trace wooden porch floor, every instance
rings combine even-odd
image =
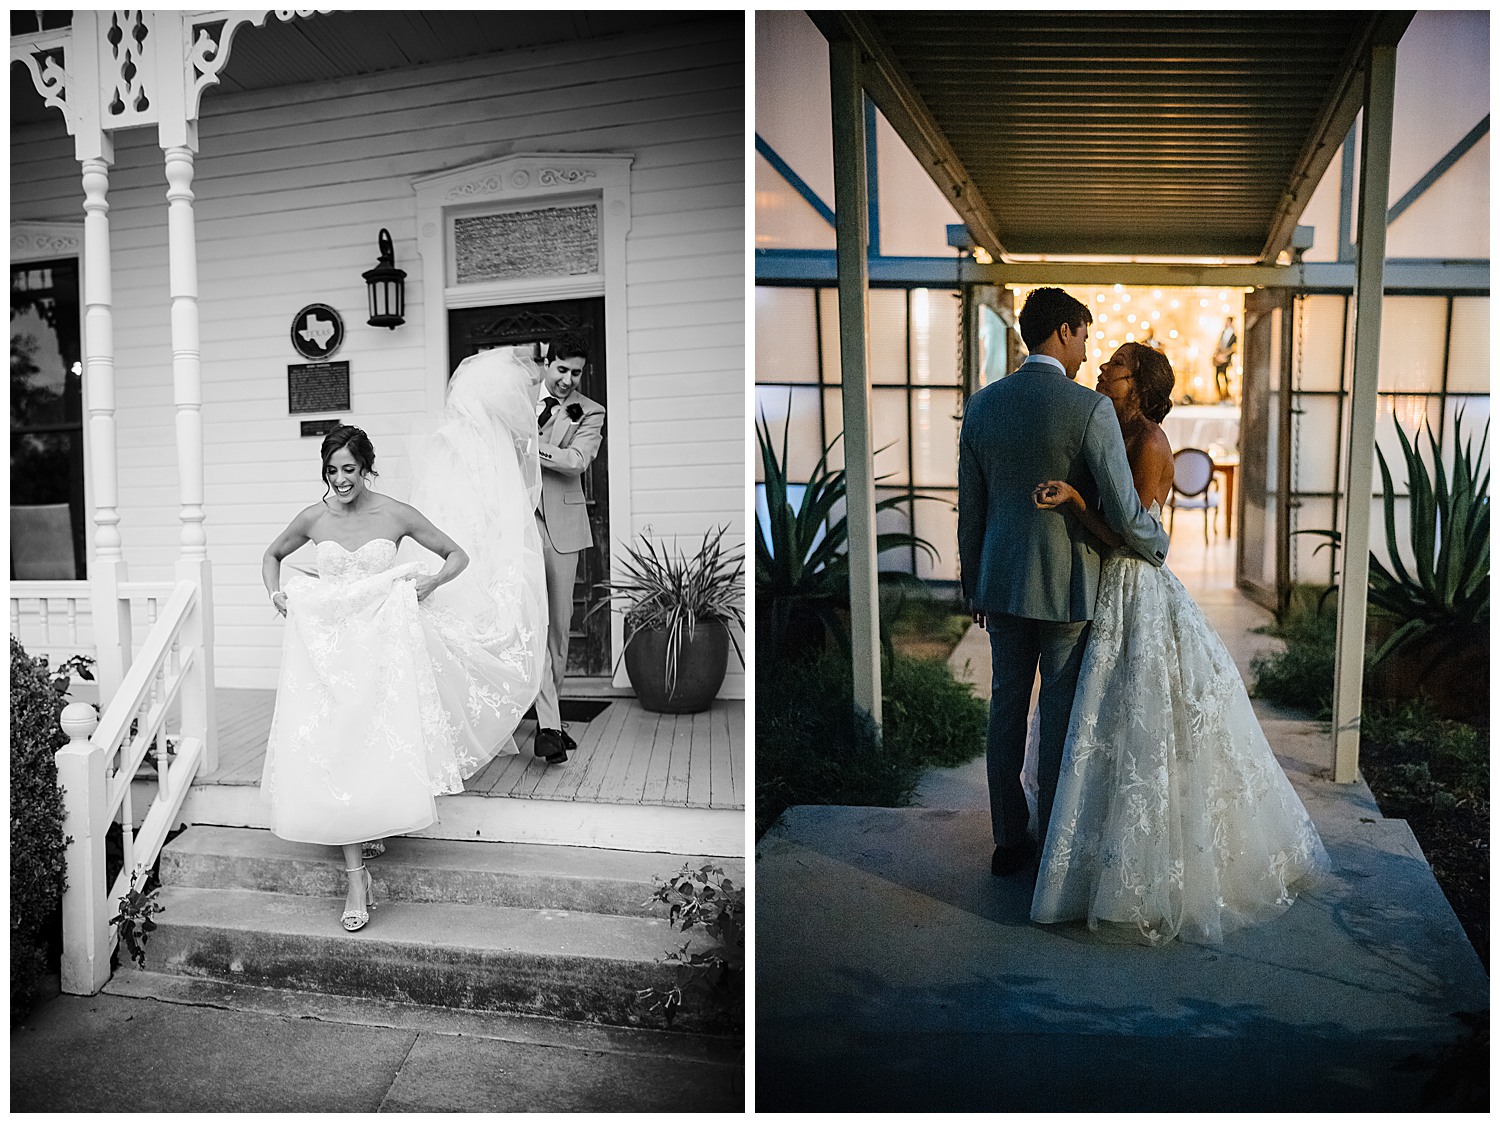
[[[517,737],[522,754],[498,757],[465,784],[465,794],[486,797],[743,811],[745,804],[745,705],[743,700],[717,700],[709,710],[696,715],[665,715],[646,712],[633,697],[614,699],[592,721],[570,723],[569,731],[580,747],[565,766],[547,766],[530,755],[536,724],[525,720]],[[194,781],[199,785],[252,786],[260,782],[275,700],[275,691],[219,687],[215,694],[219,735],[219,769]]]

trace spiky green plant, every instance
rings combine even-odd
[[[745,659],[731,622],[744,631],[743,586],[743,555],[737,547],[726,550],[721,540],[728,527],[721,526],[705,532],[701,545],[690,555],[659,546],[643,533],[639,545],[625,545],[626,560],[622,563],[623,578],[598,586],[608,591],[609,599],[595,606],[590,613],[610,602],[621,602],[627,627],[626,649],[643,630],[666,630],[666,683],[669,697],[675,694],[679,654],[685,637],[690,642],[698,626],[715,621],[723,622],[741,663]]]
[[[1451,468],[1446,470],[1430,424],[1425,429],[1433,468],[1429,475],[1419,440],[1410,441],[1398,421],[1395,426],[1407,467],[1410,514],[1406,546],[1412,565],[1405,564],[1396,528],[1396,501],[1391,471],[1382,452],[1376,448],[1384,491],[1384,520],[1390,567],[1371,554],[1369,603],[1398,622],[1395,628],[1373,657],[1376,663],[1400,649],[1422,650],[1432,655],[1432,665],[1489,632],[1489,539],[1488,470],[1480,471],[1489,429],[1487,421],[1476,453],[1470,441],[1455,440]]]
[[[787,463],[787,437],[784,431],[779,455],[763,413],[757,422],[757,437],[762,463],[769,527],[756,520],[756,585],[758,617],[765,625],[756,637],[773,659],[788,650],[788,637],[796,620],[834,636],[846,652],[851,641],[837,610],[849,603],[848,525],[846,515],[833,513],[843,505],[848,491],[844,470],[829,470],[827,457],[840,438],[836,437],[823,452],[806,483],[799,506],[791,503]],[[876,534],[876,551],[915,546],[935,559],[938,555],[929,542],[909,532],[887,532]],[[875,503],[876,513],[910,502],[907,496],[893,496]],[[909,576],[881,574],[883,581]]]

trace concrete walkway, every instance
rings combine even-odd
[[[10,1107],[11,1111],[209,1112],[612,1111],[740,1111],[745,1100],[743,1056],[737,1041],[314,995],[182,980],[179,993],[163,996],[159,979],[140,997],[132,992],[140,973],[126,967],[99,996],[56,996],[11,1032]]]
[[[1365,785],[1334,785],[1328,725],[1294,719],[1257,702],[1268,738],[1315,821],[1334,863],[1334,875],[1276,922],[1232,935],[1220,949],[1176,943],[1158,949],[1101,943],[1083,925],[1041,926],[1029,922],[1032,878],[993,878],[984,760],[927,775],[911,809],[793,807],[758,845],[756,882],[756,1109],[1058,1111],[1413,1110],[1429,1073],[1394,1067],[1412,1056],[1435,1058],[1465,1036],[1454,1012],[1488,1010],[1488,979],[1404,821],[1384,819]],[[1270,619],[1226,584],[1221,568],[1193,590],[1242,669],[1272,641],[1248,631]],[[953,654],[954,669],[984,684],[990,668],[986,638],[976,628]]]

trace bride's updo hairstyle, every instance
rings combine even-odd
[[[328,467],[332,455],[346,446],[366,477],[377,477],[378,473],[374,470],[375,454],[371,440],[362,429],[351,425],[340,425],[326,435],[321,446],[321,474],[325,484],[325,497],[329,492]]]
[[[1139,398],[1142,413],[1151,421],[1160,423],[1171,410],[1175,378],[1170,362],[1162,352],[1138,342],[1124,343],[1135,374],[1135,384]]]

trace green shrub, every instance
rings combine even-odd
[[[882,751],[873,721],[854,709],[849,663],[830,651],[817,658],[803,661],[777,660],[761,667],[756,677],[756,806],[757,834],[764,833],[787,807],[801,804],[895,806],[908,798],[916,783],[916,771],[904,758]]]
[[[872,721],[853,707],[850,665],[838,652],[829,652],[807,661],[765,660],[758,669],[756,699],[756,834],[764,833],[787,807],[798,805],[904,806],[909,800],[925,767],[958,765],[984,751],[987,709],[966,685],[954,682],[943,663],[894,657],[883,666],[883,739],[877,734]]]
[[[886,750],[898,752],[919,766],[949,767],[968,762],[985,749],[988,715],[986,703],[975,697],[969,685],[956,682],[943,662],[895,658],[887,664],[883,685]]]
[[[62,802],[53,754],[68,742],[58,723],[65,698],[51,679],[45,661],[32,659],[13,637],[11,641],[11,997],[13,1018],[23,1016],[38,991],[40,979],[55,963],[60,898],[66,886]]]
[[[1487,741],[1476,728],[1465,723],[1441,718],[1422,700],[1400,702],[1376,702],[1365,707],[1361,719],[1361,735],[1364,739],[1386,747],[1391,754],[1414,763],[1405,765],[1410,771],[1408,778],[1415,783],[1441,786],[1445,795],[1452,791],[1455,799],[1478,799],[1487,804],[1489,765]]]
[[[1276,627],[1267,630],[1285,640],[1285,651],[1257,655],[1252,661],[1253,694],[1279,704],[1307,711],[1322,720],[1331,716],[1335,668],[1337,621],[1331,609],[1325,612],[1314,611],[1290,613]]]

